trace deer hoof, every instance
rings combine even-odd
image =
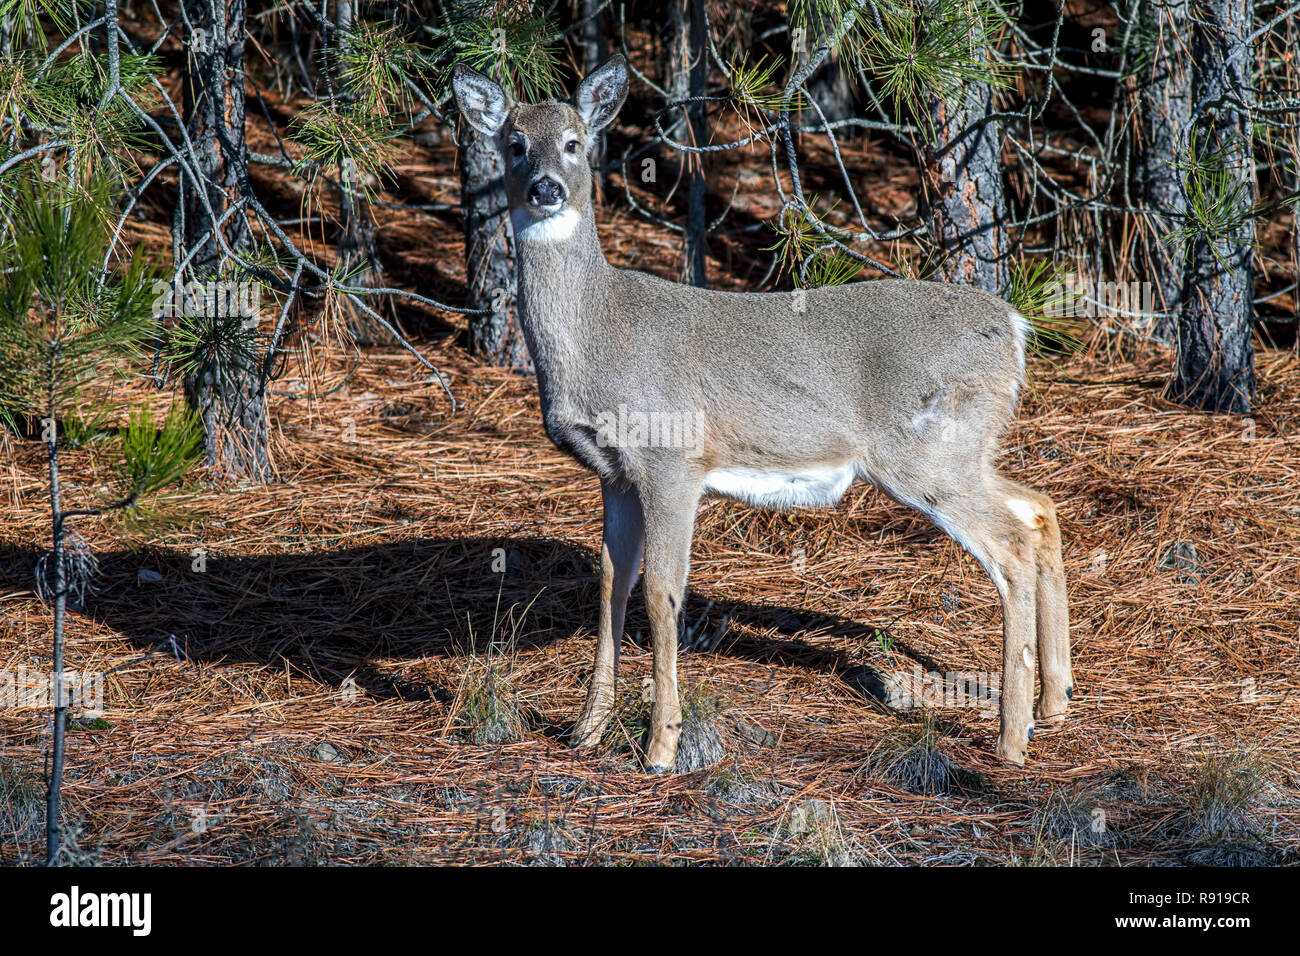
[[[1007,763],[1019,767],[1024,767],[1026,756],[1026,746],[1014,747],[1007,744],[1000,734],[996,744],[995,751],[998,758]]]
[[[1039,729],[1054,730],[1061,728],[1066,723],[1066,704],[1062,703],[1058,706],[1050,706],[1041,702],[1035,707],[1035,724]]]
[[[603,736],[604,724],[600,721],[581,718],[574,725],[569,734],[568,740],[571,747],[581,750],[591,749],[599,744]]]

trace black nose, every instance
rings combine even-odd
[[[564,198],[564,189],[560,183],[549,177],[542,177],[531,184],[528,193],[528,200],[532,205],[547,206],[561,202]]]

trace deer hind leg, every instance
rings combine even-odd
[[[1073,688],[1069,635],[1068,604],[1063,566],[1061,542],[1055,507],[1049,498],[1010,482],[1005,482],[1019,500],[1031,502],[1033,521],[1041,517],[1036,544],[1037,549],[1036,614],[1040,691],[1035,710],[1035,727],[1042,729],[1057,728],[1064,723]]]
[[[688,490],[644,496],[646,526],[645,593],[653,641],[654,696],[651,717],[651,738],[646,757],[647,769],[653,773],[668,772],[674,764],[682,725],[682,712],[678,693],[676,664],[679,635],[679,625],[686,585],[695,512],[698,505],[700,489],[696,486]]]
[[[1033,695],[1036,655],[1043,660],[1043,692],[1036,711],[1052,726],[1063,720],[1070,684],[1067,613],[1059,537],[1053,505],[1048,498],[993,473],[969,486],[931,489],[929,494],[901,495],[891,489],[895,496],[923,511],[981,563],[997,587],[1002,607],[1004,637],[1000,724],[996,755],[1013,764],[1022,765],[1035,730]]]
[[[641,503],[634,489],[621,489],[607,482],[602,484],[604,524],[601,558],[601,608],[594,668],[584,707],[572,730],[571,741],[575,747],[590,748],[599,742],[613,710],[619,654],[628,597],[637,580],[644,542],[644,521]]]
[[[1015,765],[1023,765],[1034,730],[1032,711],[1037,630],[1037,561],[1033,530],[1016,526],[1020,519],[1005,507],[1000,512],[993,500],[988,500],[989,508],[984,517],[975,521],[971,536],[978,550],[974,552],[989,571],[999,592],[1003,616],[1003,651],[999,733],[995,749],[998,757]]]
[[[999,586],[1004,612],[1003,724],[998,749],[999,756],[1013,763],[1023,764],[1024,752],[1020,730],[1033,692],[1033,653],[1027,640],[1030,634],[1037,652],[1040,691],[1027,736],[1031,740],[1035,730],[1059,727],[1064,721],[1069,699],[1073,692],[1068,631],[1068,609],[1059,528],[1054,504],[1048,497],[996,474],[986,480],[986,522],[983,547],[1006,576],[1006,586]]]

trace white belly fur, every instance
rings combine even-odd
[[[757,507],[779,509],[828,506],[837,503],[854,479],[857,470],[851,465],[847,464],[839,467],[824,467],[801,470],[771,470],[744,468],[728,468],[711,470],[705,477],[705,491],[722,495]]]

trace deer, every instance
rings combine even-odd
[[[462,63],[453,68],[451,86],[462,119],[499,149],[515,252],[517,317],[536,372],[544,430],[552,443],[599,477],[603,504],[599,621],[592,675],[569,741],[580,750],[598,745],[612,716],[627,600],[642,574],[652,642],[653,699],[645,768],[650,774],[672,772],[682,729],[676,654],[696,516],[704,498],[723,496],[761,509],[835,506],[853,481],[863,480],[926,517],[979,562],[997,589],[1004,627],[997,759],[1022,767],[1035,729],[1060,728],[1073,694],[1066,585],[1056,509],[1050,498],[1000,475],[995,466],[1003,433],[1015,414],[1025,376],[1025,349],[1033,328],[1010,304],[977,287],[890,278],[783,292],[749,293],[705,289],[614,266],[603,256],[594,216],[591,158],[596,138],[621,109],[629,90],[628,61],[616,54],[582,79],[571,101],[515,102],[496,80]],[[667,429],[642,427],[656,416],[690,426]],[[1036,667],[1042,684],[1033,702]]]

